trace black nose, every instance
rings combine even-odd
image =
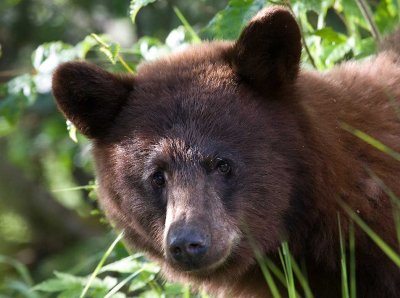
[[[188,228],[184,227],[180,228],[173,229],[168,233],[167,242],[170,258],[171,256],[174,261],[179,263],[188,269],[192,269],[198,266],[203,258],[206,254],[209,246],[207,238],[205,234],[198,230],[193,228]]]

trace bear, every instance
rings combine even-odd
[[[352,223],[342,204],[348,206],[395,251],[399,252],[393,215],[393,203],[378,181],[382,181],[394,193],[400,196],[400,162],[357,137],[348,128],[355,128],[375,138],[395,151],[400,152],[400,116],[396,113],[400,100],[400,48],[397,42],[399,34],[386,42],[376,56],[357,62],[344,62],[328,71],[320,72],[301,68],[302,39],[298,24],[289,10],[281,6],[270,6],[259,12],[245,27],[236,41],[209,41],[142,65],[135,74],[114,74],[83,61],[68,62],[58,67],[53,75],[52,88],[59,110],[92,142],[100,203],[107,216],[118,229],[123,229],[126,243],[133,248],[144,252],[161,266],[164,275],[168,280],[186,282],[217,297],[272,297],[258,260],[257,254],[279,264],[278,249],[285,240],[294,258],[305,265],[309,285],[315,297],[341,297],[340,230],[346,243]],[[354,223],[357,289],[358,297],[400,297],[400,270],[364,232]],[[285,296],[284,286],[278,289]]]

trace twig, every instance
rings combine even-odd
[[[308,57],[309,57],[311,63],[314,68],[317,69],[317,66],[313,57],[306,42],[305,38],[302,24],[300,19],[298,19],[297,22],[299,26],[303,45]],[[291,4],[289,0],[285,0],[284,3],[289,9],[294,16],[294,12],[292,8]]]
[[[374,20],[370,9],[368,5],[365,1],[366,0],[356,0],[356,2],[358,5],[364,17],[369,25],[371,29],[371,32],[373,36],[378,43],[380,43],[382,39],[381,35]]]

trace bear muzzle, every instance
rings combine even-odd
[[[205,232],[198,228],[188,225],[190,226],[180,226],[170,229],[167,236],[166,243],[167,258],[172,262],[179,266],[181,270],[188,271],[199,269],[203,267],[204,261],[207,258],[210,246],[210,237]]]

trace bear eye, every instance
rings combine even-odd
[[[164,172],[158,171],[154,173],[152,177],[152,183],[154,187],[160,188],[164,186],[166,182],[165,177],[163,173]]]
[[[226,175],[230,173],[231,171],[231,166],[229,162],[227,160],[223,159],[218,159],[217,162],[216,167],[218,171],[222,174]]]

